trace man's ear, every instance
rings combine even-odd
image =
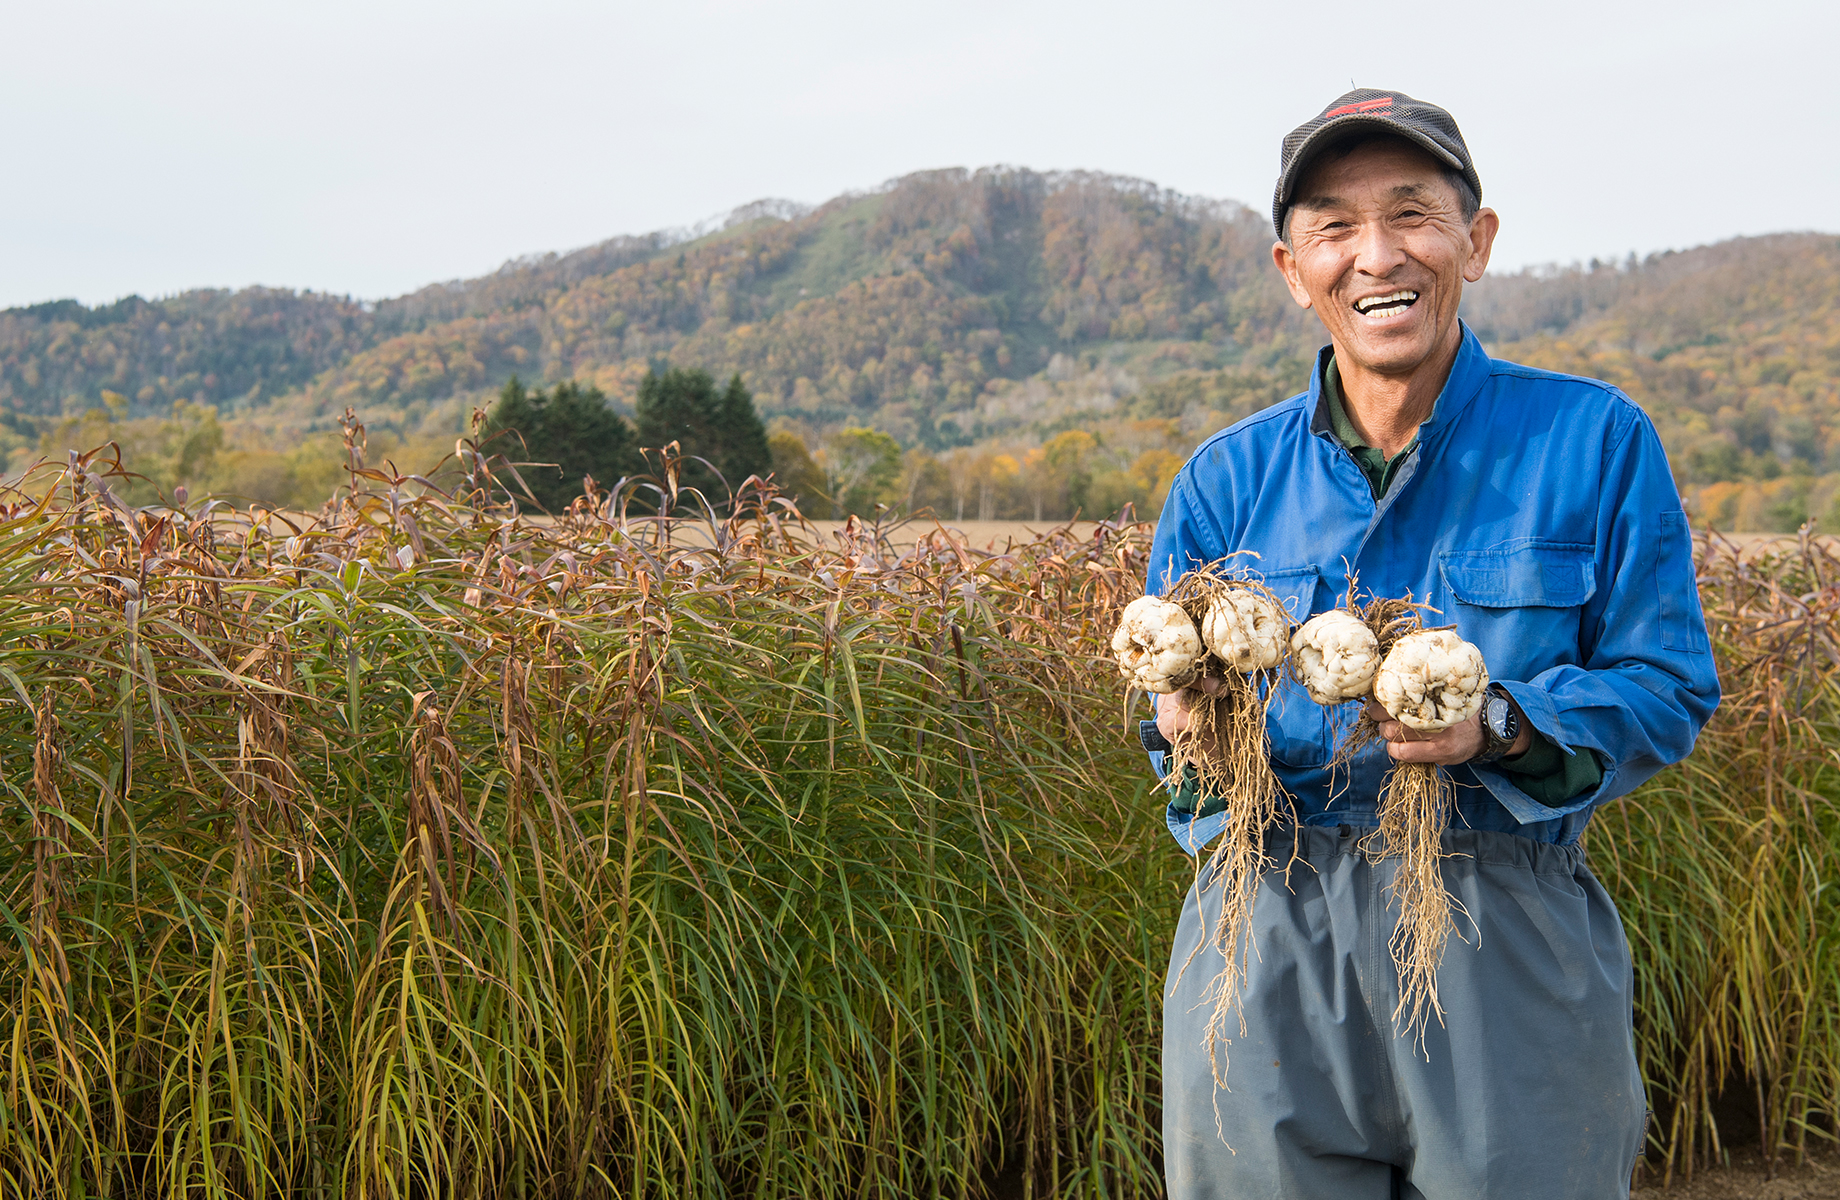
[[[1479,281],[1485,272],[1492,252],[1493,243],[1499,230],[1499,217],[1493,209],[1481,208],[1471,224],[1469,234],[1471,253],[1462,273],[1466,281],[1472,283]]]
[[[1305,309],[1313,308],[1313,302],[1302,284],[1294,253],[1281,238],[1274,243],[1272,250],[1273,261],[1283,276],[1295,302]]]

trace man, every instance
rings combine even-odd
[[[1318,314],[1329,336],[1307,391],[1206,441],[1177,477],[1158,526],[1148,586],[1160,594],[1184,571],[1244,549],[1299,621],[1336,605],[1351,569],[1363,594],[1425,601],[1481,649],[1495,683],[1481,715],[1435,735],[1413,735],[1374,707],[1386,743],[1331,773],[1334,717],[1287,683],[1270,711],[1272,768],[1293,799],[1299,826],[1272,835],[1274,859],[1302,861],[1261,881],[1243,996],[1245,1034],[1230,1041],[1224,1088],[1217,1088],[1203,1037],[1213,1001],[1203,993],[1223,965],[1203,926],[1220,901],[1217,881],[1204,876],[1187,898],[1174,946],[1165,1011],[1165,1160],[1171,1197],[1625,1198],[1647,1119],[1631,1034],[1632,964],[1617,914],[1585,864],[1580,838],[1593,811],[1687,754],[1719,694],[1696,589],[1689,530],[1662,448],[1647,416],[1612,386],[1492,360],[1458,316],[1463,285],[1482,277],[1498,227],[1457,124],[1446,111],[1394,91],[1357,89],[1285,138],[1274,204],[1274,260],[1297,302]],[[1437,977],[1443,1012],[1420,1041],[1394,1027],[1400,983],[1386,946],[1397,914],[1386,893],[1398,862],[1362,853],[1389,759],[1445,766],[1459,793],[1444,841],[1446,887],[1465,906]],[[1167,816],[1179,843],[1196,853],[1220,831],[1220,800],[1178,788]],[[1193,694],[1165,696],[1145,744],[1158,751],[1185,725]]]

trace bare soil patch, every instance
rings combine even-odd
[[[1831,1152],[1818,1156],[1811,1154],[1807,1162],[1800,1166],[1781,1164],[1774,1178],[1769,1178],[1761,1156],[1752,1147],[1733,1151],[1729,1166],[1696,1171],[1690,1183],[1677,1177],[1670,1188],[1661,1189],[1658,1171],[1647,1170],[1645,1184],[1632,1191],[1632,1200],[1840,1200],[1840,1154]]]

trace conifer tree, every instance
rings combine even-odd
[[[706,370],[673,368],[660,372],[653,370],[641,381],[636,406],[639,445],[651,451],[675,440],[685,458],[679,485],[698,489],[712,503],[720,503],[751,474],[765,475],[772,467],[765,430],[752,399],[737,373],[721,391]],[[708,467],[692,458],[707,460]]]
[[[583,492],[583,475],[592,475],[599,487],[608,488],[639,469],[632,431],[625,419],[608,407],[605,396],[598,388],[566,380],[549,391],[530,391],[514,376],[503,388],[483,431],[487,453],[501,455],[514,462],[534,464],[516,468],[535,498],[549,512],[559,512]],[[493,436],[514,430],[519,438]]]
[[[752,395],[743,384],[738,372],[731,378],[721,397],[717,417],[718,437],[722,448],[721,469],[732,486],[737,487],[751,475],[765,476],[773,466],[765,427],[758,413]]]

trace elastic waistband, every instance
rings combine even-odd
[[[1537,841],[1516,834],[1491,830],[1456,829],[1444,831],[1439,842],[1446,855],[1466,857],[1482,864],[1516,867],[1534,874],[1570,876],[1584,863],[1582,844],[1560,845]],[[1347,825],[1326,827],[1310,825],[1273,830],[1266,836],[1266,852],[1280,864],[1294,856],[1312,862],[1326,862],[1339,855],[1363,854],[1374,847],[1361,848],[1365,838],[1379,835],[1371,828]]]

